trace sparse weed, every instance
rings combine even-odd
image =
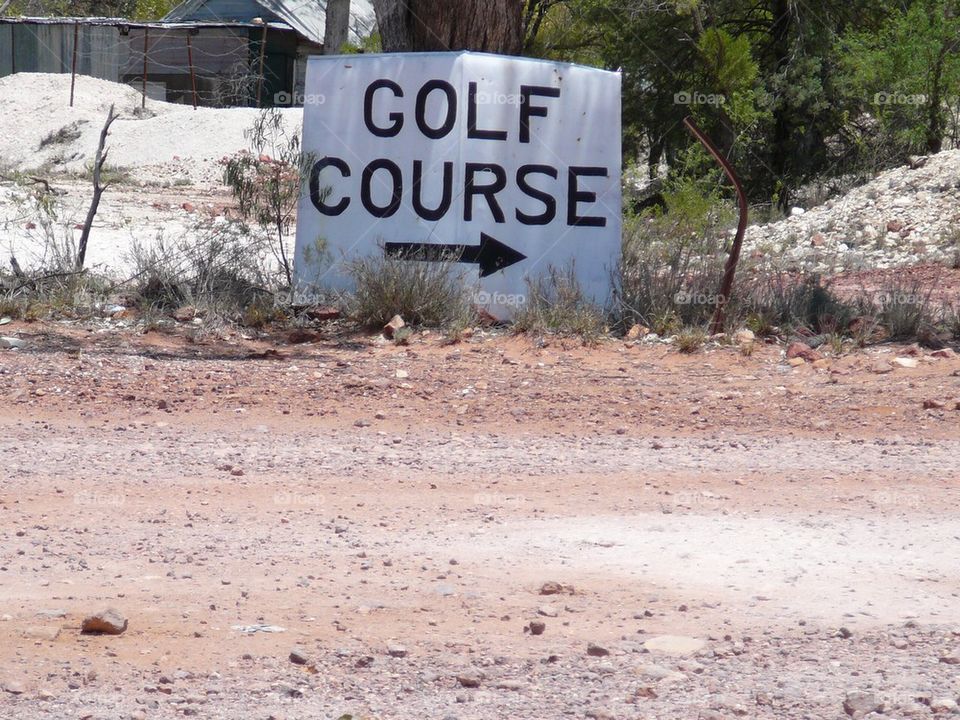
[[[926,287],[920,282],[915,280],[903,280],[898,275],[885,284],[875,299],[879,324],[884,327],[890,338],[896,340],[914,338],[922,334],[928,334],[936,324],[937,320],[931,301],[933,285]]]
[[[946,330],[953,339],[960,339],[960,303],[954,302],[944,307],[944,322]]]
[[[43,149],[51,145],[66,144],[74,141],[80,138],[82,134],[81,126],[89,122],[85,120],[79,120],[62,127],[56,131],[52,131],[42,139],[39,144],[39,149]]]
[[[145,305],[141,307],[140,321],[139,324],[141,332],[145,333],[152,332],[160,332],[173,324],[164,311],[154,306]]]
[[[846,339],[843,334],[836,332],[831,332],[827,338],[825,344],[835,356],[839,356],[843,355]]]
[[[862,348],[886,338],[886,333],[881,326],[874,309],[869,307],[862,308],[863,314],[856,317],[850,322],[847,329],[855,347]]]
[[[445,329],[444,344],[455,344],[461,342],[467,335],[475,324],[476,319],[471,312],[469,316],[454,319]]]
[[[14,297],[11,290],[0,292],[0,318],[7,317],[13,319],[20,319],[24,314],[27,303],[25,299],[19,299]],[[12,279],[9,280],[0,275],[0,287],[12,287]]]
[[[614,279],[617,324],[622,331],[638,323],[650,327],[659,334],[668,334],[668,328],[686,324],[704,324],[713,314],[724,261],[719,237],[712,235],[703,236],[667,216],[654,215],[631,219],[626,224],[619,270]]]
[[[471,325],[476,313],[453,256],[434,262],[422,262],[410,257],[403,258],[387,256],[381,253],[375,256],[351,261],[346,268],[354,284],[354,291],[348,302],[350,316],[361,325],[369,327],[382,327],[395,315],[399,315],[410,325],[442,328]]]
[[[682,327],[682,321],[679,315],[673,309],[661,311],[651,317],[651,330],[655,333],[663,337],[673,335]]]
[[[151,245],[136,242],[132,245],[129,258],[135,270],[137,302],[140,308],[169,312],[188,304],[199,308],[212,320],[241,323],[253,327],[262,327],[277,317],[273,310],[277,304],[268,288],[274,286],[275,275],[266,264],[261,239],[246,234],[244,226],[234,223],[201,221],[188,235],[169,242],[161,234]]]
[[[855,314],[854,308],[837,298],[818,275],[802,277],[787,273],[771,272],[754,274],[740,281],[733,307],[748,318],[747,325],[757,336],[771,335],[775,328],[787,333],[800,329],[809,330],[816,333],[831,332],[838,328],[845,328]]]
[[[693,354],[702,349],[707,339],[707,335],[704,329],[699,327],[685,327],[676,334],[674,341],[678,351],[685,354]]]
[[[604,330],[604,318],[601,310],[584,296],[572,267],[564,271],[551,267],[544,276],[528,280],[526,301],[517,309],[513,326],[514,332],[538,335],[551,334],[579,336],[586,343],[596,343]]]
[[[287,317],[277,305],[262,298],[257,298],[244,309],[241,320],[243,326],[255,329],[262,329],[274,323],[282,321]]]
[[[779,327],[772,321],[769,316],[755,311],[749,314],[745,321],[745,326],[753,332],[757,338],[771,337],[776,336],[780,331]]]
[[[733,215],[731,207],[715,194],[713,183],[682,176],[668,181],[664,194],[667,211],[654,210],[625,220],[620,266],[614,278],[615,323],[622,332],[638,323],[650,327],[659,334],[670,334],[670,330],[686,325],[695,326],[705,325],[716,310],[719,286],[726,257],[727,234]]]

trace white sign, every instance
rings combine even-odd
[[[552,267],[563,272],[573,268],[584,292],[600,304],[609,300],[612,274],[621,248],[620,74],[580,66],[475,53],[415,53],[407,54],[310,57],[306,76],[303,148],[315,161],[299,210],[295,267],[298,293],[315,288],[351,289],[346,264],[357,258],[388,254],[420,262],[455,256],[476,293],[477,303],[499,318],[508,317],[527,292],[527,279],[542,276]],[[324,242],[328,253],[317,253],[318,239]]]

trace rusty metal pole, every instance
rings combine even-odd
[[[72,57],[72,72],[70,98],[70,107],[74,106],[75,85],[78,48],[79,24],[80,23],[74,22],[74,31]]]
[[[143,66],[142,95],[142,109],[145,108],[146,97],[147,93],[148,54],[149,28],[145,26],[144,29]]]
[[[733,290],[736,271],[747,226],[749,209],[746,195],[733,167],[712,142],[696,124],[692,117],[688,116],[683,121],[685,126],[710,153],[722,168],[737,191],[740,216],[736,235],[726,264],[717,303],[710,330],[711,334],[721,334],[724,330],[724,320],[725,308]]]
[[[197,93],[196,78],[193,60],[191,36],[190,30],[187,34],[187,43],[188,59],[192,88],[193,109],[197,110]]]
[[[265,53],[266,47],[267,27],[267,23],[264,22],[261,42],[259,64],[259,76],[257,88],[257,107],[261,108],[261,101],[262,89],[264,78]]]

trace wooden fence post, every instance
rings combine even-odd
[[[192,37],[193,30],[189,29],[187,35],[187,40],[188,60],[190,72],[192,89],[192,98],[194,111],[197,109],[197,91],[195,70],[193,60],[191,35]]]
[[[74,106],[75,85],[76,77],[78,47],[79,23],[75,21],[74,26],[74,31],[72,57],[72,72],[70,98],[70,107]]]
[[[145,26],[144,29],[143,66],[142,95],[142,108],[145,108],[146,97],[147,93],[148,52],[149,27]]]

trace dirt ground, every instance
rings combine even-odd
[[[434,334],[418,335],[404,348],[374,337],[325,333],[310,344],[180,332],[140,334],[84,324],[12,323],[1,330],[29,344],[0,354],[0,718],[341,718],[690,718],[900,718],[949,716],[960,693],[960,358],[886,344],[813,365],[790,367],[777,344],[762,345],[749,357],[728,346],[685,357],[668,345],[607,340],[598,347],[481,333],[452,346]],[[83,617],[109,607],[127,616],[129,629],[117,636],[80,634]]]

